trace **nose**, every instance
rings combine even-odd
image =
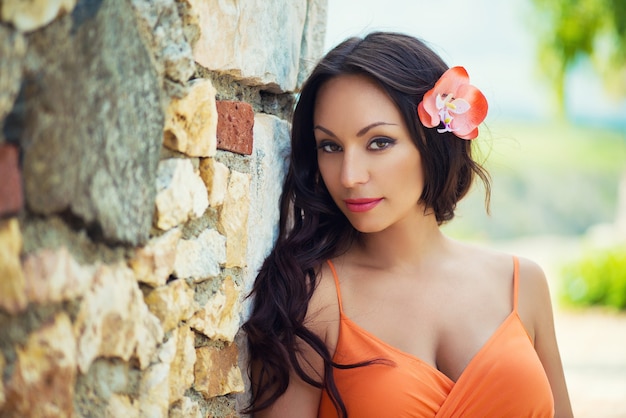
[[[340,176],[342,185],[347,188],[351,188],[357,185],[366,183],[369,179],[369,172],[367,164],[367,159],[362,155],[356,152],[345,150],[344,153],[344,157],[342,161],[341,174]]]

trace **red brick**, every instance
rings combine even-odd
[[[8,143],[0,144],[0,217],[17,214],[23,208],[23,194],[21,176],[19,165],[19,152],[17,147]]]
[[[218,122],[217,127],[217,148],[219,149],[247,155],[252,154],[253,142],[254,112],[251,105],[245,102],[235,101],[217,101]]]

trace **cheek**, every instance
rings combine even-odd
[[[325,155],[321,155],[323,156],[318,156],[318,171],[320,176],[328,186],[335,178],[338,174],[337,167],[336,169],[337,164],[334,164],[329,156]]]
[[[388,162],[385,166],[385,170],[391,173],[395,173],[395,175],[406,182],[409,181],[413,183],[418,182],[423,183],[424,176],[423,169],[419,155],[404,154],[393,160]]]

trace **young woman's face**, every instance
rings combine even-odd
[[[375,82],[362,75],[342,75],[329,80],[319,89],[314,110],[314,132],[317,148],[319,170],[323,180],[335,203],[357,230],[364,233],[378,232],[413,217],[424,217],[424,207],[418,203],[424,186],[424,178],[419,151],[413,142],[400,112],[390,98]]]

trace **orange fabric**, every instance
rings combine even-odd
[[[337,348],[333,358],[337,363],[348,364],[375,359],[386,359],[392,363],[378,363],[351,369],[333,369],[336,383],[350,418],[411,417],[554,417],[554,404],[551,390],[546,374],[517,312],[518,274],[518,260],[514,257],[514,295],[513,310],[500,326],[470,362],[456,383],[441,372],[418,358],[392,347],[352,322],[343,312],[338,278],[332,262],[328,262],[335,278],[339,302],[340,326]],[[324,390],[321,397],[318,418],[338,417],[328,393]]]

